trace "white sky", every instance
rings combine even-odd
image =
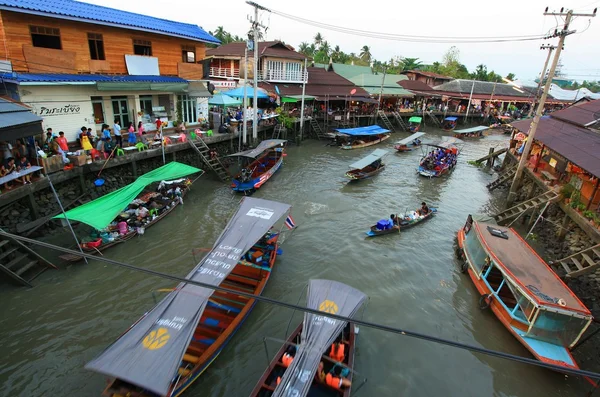
[[[327,24],[376,32],[428,36],[507,36],[544,34],[558,24],[554,16],[542,16],[546,6],[552,11],[568,5],[576,12],[591,13],[595,6],[600,8],[600,0],[571,0],[561,3],[556,0],[509,0],[493,2],[467,0],[459,1],[430,0],[419,2],[408,2],[393,0],[370,0],[366,2],[355,0],[353,7],[349,1],[305,0],[297,1],[257,0],[257,4],[285,13]],[[269,28],[265,38],[269,40],[281,39],[297,48],[302,41],[311,42],[318,30],[332,46],[339,45],[343,51],[359,53],[362,45],[368,45],[375,59],[383,61],[395,56],[417,57],[426,64],[441,60],[443,54],[452,44],[436,44],[401,42],[344,34],[299,23],[264,11],[258,19]],[[161,0],[85,0],[91,3],[178,21],[197,24],[207,31],[214,31],[218,25],[234,34],[245,36],[250,27],[247,17],[253,13],[253,8],[241,0],[179,0],[168,2]],[[473,44],[456,44],[460,51],[462,61],[471,72],[480,62],[503,76],[511,72],[519,79],[533,79],[539,74],[548,51],[540,49],[541,41],[520,42]],[[600,80],[600,12],[596,18],[577,17],[570,26],[579,33],[568,36],[562,56],[563,70],[569,77],[579,80]],[[556,44],[558,39],[544,40],[544,43]]]

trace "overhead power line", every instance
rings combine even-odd
[[[303,306],[284,302],[271,298],[200,282],[173,275],[139,267],[103,257],[99,257],[36,240],[0,231],[0,236],[78,256],[106,263],[131,270],[144,273],[173,281],[190,284],[217,291],[230,293],[258,301],[303,312],[331,318],[382,331],[411,337],[461,349],[524,364],[528,364],[567,374],[595,379],[600,379],[600,373],[578,369],[564,367],[506,353],[471,345],[412,331],[329,313]]]

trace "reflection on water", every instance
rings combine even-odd
[[[282,251],[264,295],[296,304],[310,278],[329,278],[352,285],[370,297],[363,319],[529,357],[527,352],[490,313],[478,309],[478,295],[470,280],[458,272],[453,249],[455,231],[462,226],[468,214],[499,209],[503,192],[489,193],[485,187],[494,176],[467,164],[467,160],[483,156],[491,146],[503,146],[507,137],[495,135],[465,144],[456,169],[448,176],[430,180],[415,173],[422,151],[394,153],[393,141],[409,134],[398,134],[380,146],[391,150],[385,171],[369,180],[349,184],[344,176],[349,164],[375,149],[344,151],[313,141],[289,149],[283,170],[257,192],[255,196],[290,203],[298,229],[286,233]],[[154,304],[152,291],[174,285],[168,281],[97,262],[66,266],[44,273],[31,290],[3,287],[0,323],[0,346],[4,357],[0,365],[0,395],[44,396],[49,395],[99,396],[106,377],[83,370],[84,364],[102,351]],[[486,396],[567,396],[588,390],[583,382],[557,373],[362,327],[357,342],[356,370],[369,380],[359,394],[367,396],[421,396],[444,395]],[[241,200],[221,183],[206,175],[193,186],[183,205],[143,235],[106,252],[106,257],[184,277],[195,264],[191,249],[211,247]],[[185,394],[205,396],[243,396],[249,393],[267,365],[263,337],[283,338],[293,311],[259,303],[236,336],[199,380]],[[439,211],[435,218],[400,234],[368,239],[364,236],[370,225],[392,213],[418,208],[422,200]],[[302,316],[296,312],[291,323],[292,330],[301,320]],[[279,346],[276,342],[266,342],[272,355]],[[436,138],[430,127],[425,138]],[[61,244],[71,245],[68,235]]]

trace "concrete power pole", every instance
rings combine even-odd
[[[271,11],[266,8],[254,2],[250,1],[245,2],[254,8],[254,20],[251,20],[253,35],[254,44],[253,77],[254,92],[253,101],[253,128],[252,132],[253,138],[253,144],[255,144],[257,139],[257,112],[258,108],[257,103],[258,91],[258,72],[259,74],[258,65],[258,38],[259,28],[261,27],[266,30],[267,28],[259,23],[258,18],[258,13],[259,9],[265,11]]]
[[[546,45],[542,45],[539,49],[549,49],[548,55],[545,62],[542,72],[540,76],[540,80],[536,89],[534,99],[528,113],[527,118],[529,118],[532,116],[535,105],[535,102],[540,92],[540,89],[546,76],[549,61],[553,50],[556,49],[556,46]]]
[[[569,25],[573,16],[587,16],[592,17],[596,15],[596,10],[591,14],[575,14],[571,9],[564,13],[562,8],[559,13],[549,12],[547,7],[543,15],[548,15],[565,17],[565,21],[563,29],[559,31],[555,31],[555,35],[560,37],[556,50],[553,61],[548,74],[547,80],[534,117],[530,125],[528,136],[517,170],[510,189],[507,201],[507,208],[511,206],[515,198],[521,182],[523,172],[525,168],[538,125],[543,112],[544,107],[550,88],[561,52],[563,48],[566,36],[576,31],[569,31]]]

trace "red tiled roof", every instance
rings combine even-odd
[[[295,51],[279,41],[269,41],[265,42],[258,42],[258,48],[259,56],[267,56],[302,60],[308,57],[307,56]],[[206,56],[220,57],[221,56],[234,56],[243,57],[245,52],[246,42],[235,42],[227,44],[218,47],[206,50]]]
[[[308,95],[319,97],[324,97],[328,95],[332,100],[336,97],[343,98],[350,95],[351,90],[356,89],[356,92],[351,96],[356,97],[369,97],[369,93],[365,90],[355,85],[350,81],[332,71],[328,71],[323,68],[315,67],[307,67],[308,79],[305,92]],[[276,84],[282,96],[293,95],[302,95],[302,84],[292,84],[260,82],[258,86],[274,93]]]
[[[600,99],[592,101],[577,103],[567,108],[552,113],[552,117],[558,119],[574,124],[581,127],[586,127],[594,124],[600,120]]]
[[[411,73],[419,74],[425,76],[440,79],[449,80],[453,80],[454,78],[431,72],[416,70],[411,70],[403,72],[402,73],[402,74]]]
[[[600,134],[595,133],[583,128],[581,128],[567,122],[553,118],[554,112],[552,116],[541,117],[534,139],[538,141],[596,177],[600,177]],[[531,123],[532,119],[511,122],[512,126],[527,134]]]

